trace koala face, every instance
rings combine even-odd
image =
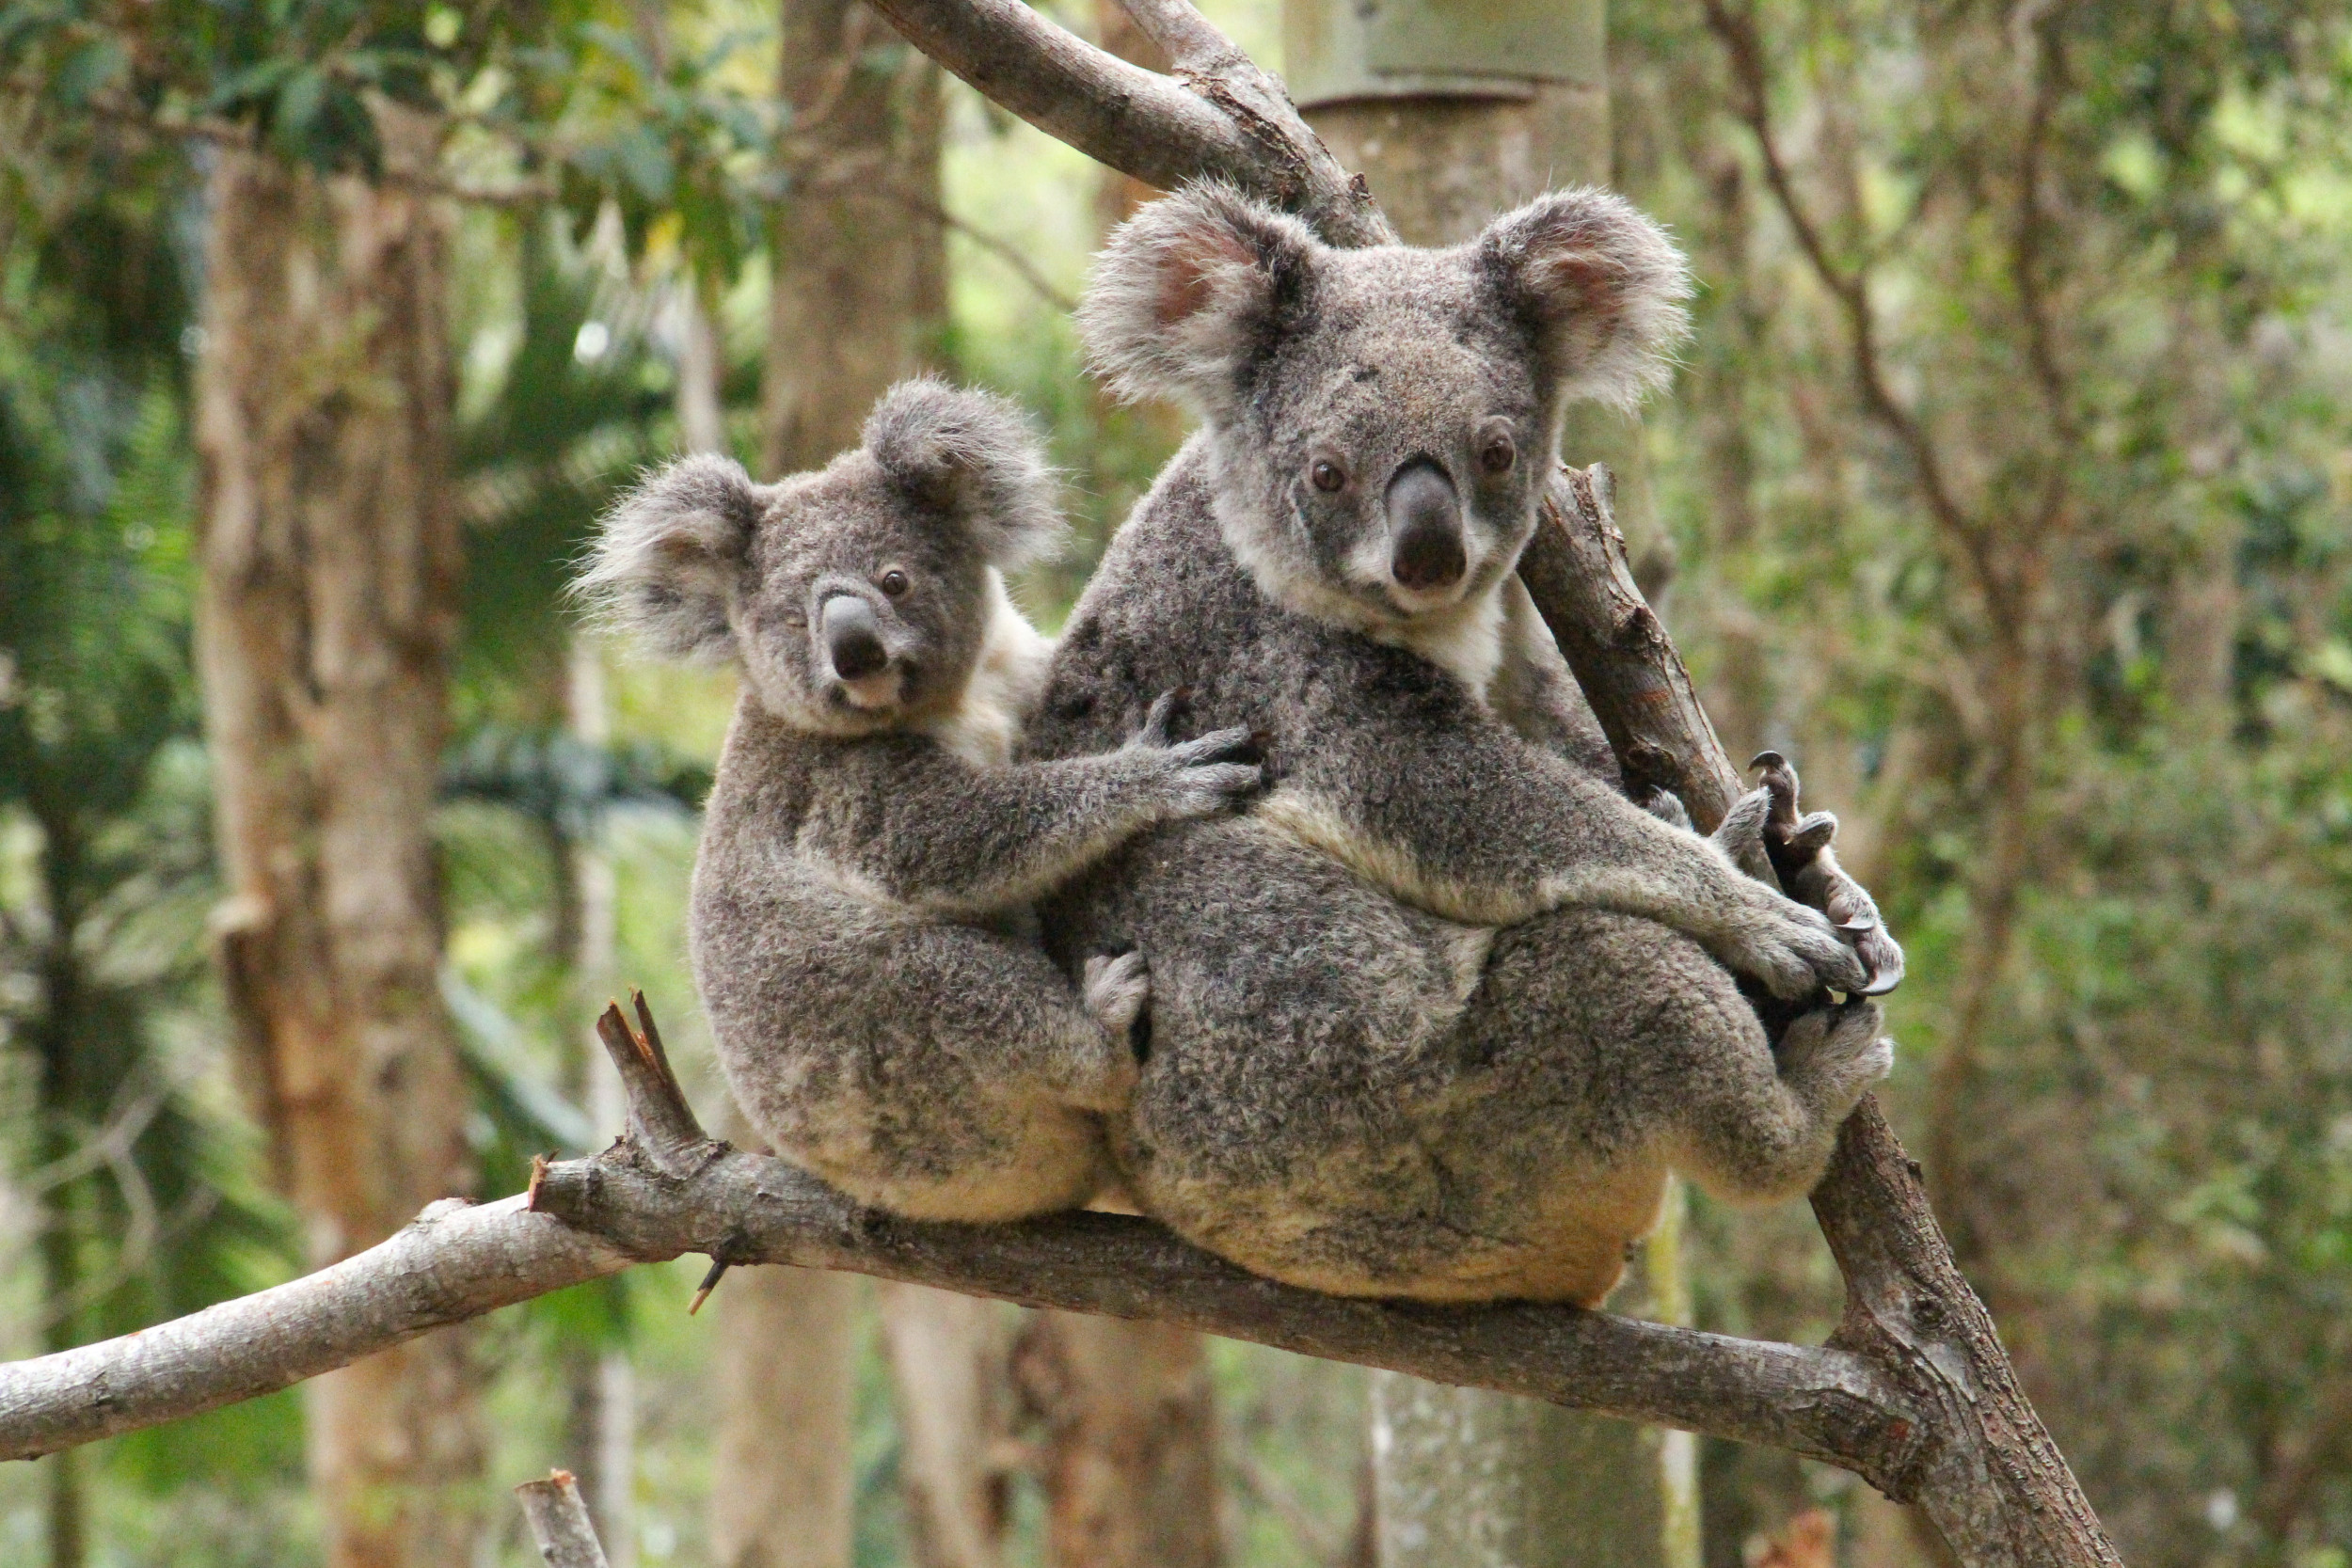
[[[623,499],[609,515],[579,590],[613,620],[674,657],[735,659],[762,705],[779,719],[818,733],[858,736],[916,721],[955,704],[970,676],[987,627],[992,568],[1008,569],[1046,553],[1058,542],[1060,523],[1041,446],[1018,410],[995,397],[919,380],[891,389],[869,417],[862,444],[818,471],[758,486],[733,461],[707,454],[678,460]]]
[[[1174,395],[1202,415],[1213,444],[1219,521],[1236,553],[1261,581],[1311,607],[1353,621],[1393,625],[1442,613],[1492,590],[1515,565],[1554,462],[1559,412],[1572,396],[1629,404],[1665,373],[1660,352],[1682,331],[1687,278],[1679,255],[1658,229],[1618,198],[1592,190],[1554,193],[1500,219],[1473,242],[1449,249],[1330,249],[1299,223],[1221,186],[1204,185],[1147,208],[1115,235],[1089,286],[1080,323],[1095,363],[1122,395]]]

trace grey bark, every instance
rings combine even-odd
[[[558,1469],[543,1481],[523,1483],[515,1489],[543,1561],[550,1568],[610,1568],[575,1477]]]
[[[1005,1310],[995,1303],[919,1286],[883,1284],[878,1292],[884,1350],[890,1368],[900,1433],[900,1469],[912,1568],[997,1568],[1009,1522],[1011,1417],[1008,1367],[1010,1334]]]
[[[1452,1388],[1383,1374],[1374,1380],[1371,1406],[1379,1560],[1384,1568],[1514,1568],[1547,1563],[1608,1562],[1615,1568],[1667,1568],[1664,1459],[1657,1432],[1483,1390]],[[1386,213],[1407,244],[1442,246],[1470,239],[1496,214],[1563,183],[1606,183],[1612,158],[1604,61],[1581,61],[1590,81],[1524,81],[1513,96],[1423,96],[1409,76],[1384,97],[1353,96],[1308,105],[1306,119],[1343,165],[1359,170],[1381,195]],[[1533,32],[1577,40],[1605,36],[1601,0],[1555,0],[1516,17],[1523,46]],[[1563,450],[1641,468],[1638,424],[1615,415],[1574,422]],[[1285,38],[1321,40],[1326,55],[1347,51],[1346,36],[1321,0],[1287,0]],[[1291,71],[1356,76],[1348,61],[1291,57]]]
[[[842,1270],[1064,1310],[1154,1321],[1312,1354],[1786,1449],[1853,1469],[1888,1490],[1913,1472],[1922,1439],[1916,1410],[1858,1354],[1752,1341],[1569,1308],[1517,1303],[1458,1310],[1325,1296],[1269,1282],[1180,1242],[1149,1220],[1083,1212],[1009,1226],[924,1225],[862,1209],[793,1166],[708,1139],[686,1104],[650,1028],[631,1032],[614,1008],[602,1026],[628,1093],[628,1133],[597,1157],[541,1165],[529,1194],[485,1205],[441,1202],[380,1247],[315,1275],[119,1339],[0,1368],[0,1460],[30,1457],[269,1392],[437,1327],[631,1265],[696,1252],[729,1261]]]

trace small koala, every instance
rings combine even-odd
[[[1260,784],[1248,732],[1232,729],[1168,745],[1169,698],[1103,754],[1023,764],[1010,756],[1051,650],[1009,598],[1003,573],[1054,546],[1061,527],[1039,442],[1015,408],[996,397],[920,379],[892,388],[869,416],[861,445],[819,470],[762,486],[720,456],[685,457],[641,483],[607,517],[580,588],[612,620],[670,656],[734,660],[745,678],[708,804],[691,890],[691,957],[736,1100],[778,1152],[862,1201],[920,1219],[999,1220],[1081,1205],[1104,1184],[1104,1115],[1123,1110],[1137,1069],[1129,1034],[1149,990],[1140,954],[1089,955],[1075,990],[1039,947],[1030,901],[1145,829],[1225,813]]]
[[[1819,1178],[1840,1121],[1891,1060],[1872,1005],[1804,1005],[1774,1048],[1734,973],[1788,999],[1863,990],[1871,976],[1826,918],[1736,868],[1764,814],[1760,797],[1714,843],[1626,800],[1597,725],[1515,570],[1554,472],[1560,413],[1577,396],[1629,405],[1663,376],[1661,353],[1682,331],[1685,268],[1666,236],[1618,198],[1589,189],[1545,196],[1453,249],[1330,249],[1293,218],[1211,183],[1147,207],[1114,236],[1086,293],[1080,325],[1097,366],[1122,394],[1175,396],[1204,420],[1120,531],[1068,625],[1025,743],[1037,756],[1080,755],[1125,731],[1171,685],[1267,734],[1268,793],[1248,816],[1140,835],[1044,905],[1047,944],[1066,964],[1100,946],[1136,942],[1152,956],[1152,1041],[1129,1115],[1113,1124],[1118,1157],[1143,1209],[1201,1244],[1268,1275],[1331,1292],[1459,1300],[1519,1297],[1597,1304],[1620,1276],[1627,1243],[1652,1225],[1667,1169],[1682,1168],[1719,1195],[1761,1199],[1802,1192]]]

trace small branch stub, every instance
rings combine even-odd
[[[558,1469],[544,1480],[523,1483],[515,1489],[543,1561],[550,1568],[608,1568],[608,1561],[572,1473]]]

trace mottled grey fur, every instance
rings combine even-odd
[[[1203,709],[1266,731],[1269,794],[1248,817],[1168,828],[1137,838],[1045,907],[1048,942],[1063,957],[1134,942],[1152,957],[1152,1048],[1117,1149],[1142,1206],[1201,1243],[1269,1275],[1328,1291],[1459,1299],[1519,1296],[1597,1303],[1618,1278],[1627,1243],[1649,1227],[1669,1166],[1733,1197],[1796,1194],[1817,1180],[1839,1122],[1890,1058],[1868,1003],[1805,1013],[1774,1053],[1731,971],[1788,997],[1867,979],[1826,919],[1739,872],[1723,847],[1623,800],[1592,715],[1513,571],[1555,459],[1557,418],[1569,396],[1633,400],[1681,327],[1684,269],[1668,240],[1623,201],[1594,190],[1544,197],[1457,249],[1328,250],[1297,223],[1214,185],[1149,207],[1115,236],[1089,288],[1081,321],[1096,362],[1121,390],[1183,398],[1205,421],[1121,530],[1068,626],[1027,743],[1038,756],[1079,755],[1127,731],[1158,690],[1187,685]],[[1406,542],[1434,498],[1455,498],[1454,581],[1406,586]]]
[[[922,1218],[996,1220],[1083,1204],[1105,1178],[1101,1115],[1123,1110],[1136,1071],[1129,1031],[1148,990],[1140,956],[1089,954],[1074,990],[1038,946],[1029,902],[1144,829],[1224,812],[1260,779],[1243,731],[1168,745],[1166,702],[1092,756],[1017,764],[1009,756],[1051,650],[1011,606],[999,570],[1050,544],[1058,527],[1050,476],[1025,421],[1001,400],[925,381],[894,388],[867,421],[864,444],[816,472],[762,487],[727,459],[688,457],[647,480],[612,512],[582,587],[613,619],[674,654],[734,658],[746,678],[708,805],[693,886],[691,937],[696,976],[737,1101],[778,1151],[862,1200]],[[839,628],[854,622],[879,667],[845,676]]]

